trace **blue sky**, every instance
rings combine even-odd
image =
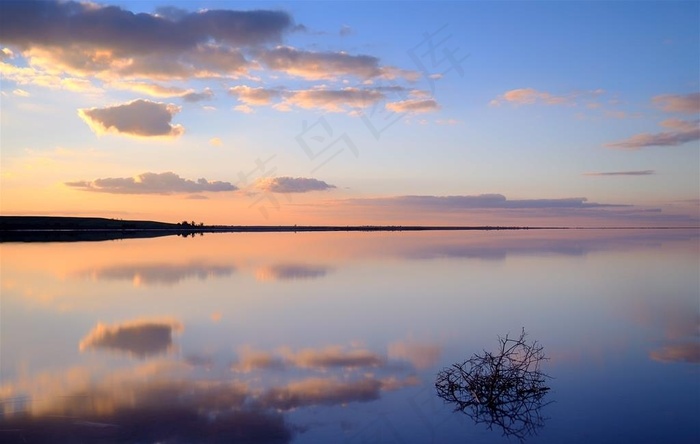
[[[129,1],[85,3],[3,2],[0,39],[3,54],[1,76],[2,214],[71,214],[178,221],[195,217],[209,223],[281,224],[286,223],[382,223],[580,225],[699,225],[700,185],[699,2],[176,2]]]

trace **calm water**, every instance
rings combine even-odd
[[[700,443],[699,243],[698,230],[563,231],[388,233],[303,233],[227,234],[102,242],[0,245],[2,289],[1,321],[0,442],[213,442],[480,443],[519,442],[497,424],[479,423],[436,396],[435,377],[442,368],[498,346],[498,337],[527,330],[529,340],[538,340],[549,360],[541,364],[550,389],[537,412],[543,425],[524,438],[527,443]]]

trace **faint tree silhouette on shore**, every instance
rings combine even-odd
[[[437,376],[435,384],[438,396],[455,407],[455,411],[460,411],[468,416],[478,424],[485,423],[492,430],[494,425],[501,429],[504,435],[518,438],[521,442],[529,435],[535,434],[545,423],[539,409],[550,402],[543,403],[543,399],[549,390],[545,383],[550,377],[541,371],[540,363],[547,359],[543,352],[543,347],[536,342],[527,343],[524,328],[518,338],[499,337],[499,349],[494,353],[485,351],[481,354],[476,354],[462,363],[457,363],[440,371]]]

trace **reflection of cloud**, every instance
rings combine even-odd
[[[157,173],[147,172],[134,177],[118,178],[101,178],[90,181],[65,182],[67,186],[87,191],[117,194],[162,194],[185,193],[212,192],[235,191],[237,187],[228,182],[220,181],[211,181],[201,178],[196,181],[183,178],[172,172]]]
[[[141,358],[165,352],[172,346],[172,333],[182,331],[182,325],[175,321],[155,321],[139,320],[110,326],[99,324],[81,340],[79,347],[81,351],[93,348],[99,348],[128,353]]]
[[[380,381],[372,378],[349,382],[318,378],[311,378],[305,380],[291,383],[284,387],[269,389],[260,399],[261,405],[268,408],[274,408],[280,410],[290,410],[298,407],[314,405],[340,405],[352,402],[366,402],[379,399],[382,385]]]
[[[162,375],[143,381],[134,375],[128,378],[111,379],[98,384],[84,383],[62,391],[60,396],[52,391],[35,394],[43,399],[40,411],[33,407],[34,398],[29,399],[31,415],[14,415],[6,410],[3,419],[3,438],[16,438],[17,442],[56,442],[58,436],[69,437],[76,442],[209,442],[283,443],[292,441],[293,432],[280,414],[254,406],[243,406],[252,395],[244,384],[210,383],[167,378]],[[1,396],[2,405],[7,406],[13,399]]]
[[[323,181],[312,178],[294,177],[273,177],[261,179],[256,183],[256,187],[262,190],[277,193],[303,193],[313,191],[323,191],[336,188],[334,185],[331,185]]]
[[[280,370],[291,368],[325,371],[332,368],[354,369],[380,367],[386,365],[386,358],[376,353],[362,349],[355,349],[347,350],[340,346],[331,346],[319,349],[303,349],[296,352],[289,349],[283,349],[277,354],[245,348],[240,351],[238,362],[231,367],[233,371],[246,373],[257,369]]]
[[[285,352],[287,360],[292,363],[297,367],[303,368],[324,369],[332,367],[352,368],[367,367],[376,367],[384,364],[385,358],[377,354],[367,350],[358,349],[354,350],[342,350],[344,348],[337,346],[320,349],[303,349],[296,353]]]
[[[236,372],[247,373],[260,369],[273,370],[280,370],[285,368],[285,364],[281,357],[277,357],[270,353],[262,351],[257,351],[250,348],[245,348],[239,352],[239,361],[232,365],[231,369]]]
[[[695,342],[693,343],[675,344],[667,345],[659,349],[651,351],[650,354],[651,359],[662,362],[677,362],[700,363],[700,343]]]
[[[442,347],[438,345],[411,341],[407,341],[390,344],[388,348],[388,357],[391,359],[397,359],[409,361],[415,368],[421,370],[429,368],[437,363],[442,352]]]
[[[209,359],[190,359],[189,365],[173,366],[173,361],[154,361],[148,365],[109,374],[100,380],[81,367],[62,374],[53,373],[24,379],[14,384],[5,384],[0,391],[0,406],[6,438],[9,429],[21,429],[28,442],[52,442],[60,431],[71,432],[70,436],[92,441],[98,432],[100,439],[109,442],[210,442],[289,442],[294,431],[285,424],[283,416],[276,412],[317,405],[344,405],[354,402],[367,402],[379,399],[382,393],[418,384],[416,376],[377,378],[367,375],[353,379],[330,377],[315,377],[293,380],[283,384],[255,389],[243,382],[200,381],[185,378],[181,371],[194,372],[193,365],[209,365]]]
[[[181,264],[135,264],[110,266],[94,270],[86,270],[75,273],[75,277],[87,277],[97,280],[130,280],[135,286],[146,285],[174,285],[183,280],[194,277],[203,280],[213,277],[223,277],[231,275],[235,270],[234,266],[222,265],[214,265],[196,262]]]
[[[300,264],[278,264],[261,268],[256,271],[256,280],[261,281],[296,280],[301,279],[315,279],[323,277],[328,273],[330,269],[324,266],[316,266]]]
[[[181,125],[171,125],[171,121],[174,115],[181,110],[178,106],[139,99],[125,104],[102,108],[79,109],[78,113],[96,134],[113,133],[144,137],[161,136],[178,137],[185,131]]]

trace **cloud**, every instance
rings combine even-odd
[[[181,125],[172,125],[171,122],[174,115],[180,111],[180,107],[171,104],[159,103],[142,99],[138,99],[125,104],[102,108],[79,109],[78,114],[96,134],[111,133],[145,137],[161,136],[166,137],[178,137],[185,131]]]
[[[308,109],[317,109],[330,112],[342,112],[375,106],[379,103],[388,99],[387,93],[402,99],[408,95],[424,97],[424,91],[412,90],[407,94],[408,89],[398,85],[373,87],[348,87],[340,89],[330,89],[323,87],[296,90],[274,89],[241,85],[229,89],[229,94],[233,95],[243,104],[235,107],[238,111],[249,113],[253,111],[252,106],[272,105],[276,109],[282,111],[288,111],[293,107]],[[433,99],[422,98],[399,101],[387,104],[387,108],[401,112],[426,112],[436,110],[440,107]]]
[[[353,87],[349,87],[338,90],[316,89],[294,91],[289,93],[282,104],[286,109],[290,106],[295,106],[306,109],[320,109],[331,112],[342,112],[347,110],[347,107],[354,108],[362,108],[372,106],[383,100],[385,96],[382,92],[372,89],[362,89]]]
[[[414,113],[420,113],[431,112],[439,110],[439,106],[434,99],[411,99],[403,101],[395,102],[386,104],[386,108],[391,111],[399,113],[407,112]]]
[[[254,88],[243,85],[239,86],[236,86],[229,89],[229,94],[233,95],[240,101],[248,105],[269,105],[275,99],[281,96],[282,91],[273,89],[269,89],[261,87]]]
[[[131,81],[127,82],[123,81],[114,81],[108,83],[108,87],[126,90],[128,90],[149,95],[155,97],[169,98],[170,97],[179,97],[194,91],[176,87],[170,87],[151,82],[145,82]]]
[[[354,34],[354,31],[350,26],[346,25],[342,25],[339,31],[339,35],[342,37],[348,36]]]
[[[532,88],[524,88],[520,89],[516,89],[505,92],[504,94],[491,101],[491,106],[497,106],[505,102],[517,104],[534,104],[539,102],[549,105],[555,105],[568,103],[570,99],[564,96],[556,96],[550,93],[536,90]]]
[[[209,144],[213,146],[219,147],[223,145],[223,144],[222,140],[218,137],[214,137],[210,139],[209,140]]]
[[[335,186],[319,180],[311,178],[293,177],[274,177],[261,179],[255,185],[258,189],[269,192],[278,193],[302,193],[314,191],[323,191],[335,188]]]
[[[260,10],[246,11],[222,10],[202,10],[194,12],[172,9],[163,15],[164,8],[157,14],[134,13],[115,6],[100,6],[92,3],[37,1],[5,3],[0,21],[0,41],[21,48],[24,55],[32,59],[32,66],[59,67],[69,72],[117,77],[161,73],[164,77],[206,75],[208,70],[231,72],[241,69],[240,48],[281,41],[283,34],[291,30],[293,24],[290,16],[285,12]],[[215,64],[200,66],[196,58],[202,54]],[[228,51],[229,58],[217,50]],[[207,49],[213,47],[216,51],[207,53]]]
[[[402,196],[383,198],[359,199],[350,199],[349,202],[376,206],[396,205],[419,208],[449,210],[470,209],[533,209],[556,208],[583,208],[616,207],[626,205],[616,205],[592,203],[588,203],[586,198],[537,199],[517,200],[509,200],[501,194],[484,194],[471,196],[438,196],[424,195]]]
[[[195,92],[189,92],[183,95],[182,94],[182,98],[185,102],[194,103],[212,99],[214,95],[212,91],[208,88],[199,93]]]
[[[211,181],[201,178],[196,181],[185,179],[174,173],[170,172],[158,173],[146,172],[135,177],[119,178],[106,178],[89,181],[65,182],[67,186],[87,191],[117,194],[161,194],[214,192],[235,191],[237,187],[228,182],[216,181]]]
[[[256,271],[256,280],[265,282],[270,281],[290,280],[311,279],[317,279],[325,276],[329,272],[329,267],[319,266],[315,266],[300,264],[278,264],[272,266],[262,267]]]
[[[639,171],[628,171],[606,172],[591,172],[585,173],[582,175],[589,176],[643,176],[656,174],[654,170],[641,170]]]
[[[4,60],[13,58],[14,57],[14,53],[11,49],[7,48],[4,48],[0,49],[0,61],[4,61]]]
[[[280,40],[282,35],[292,24],[289,14],[279,11],[263,11],[201,10],[197,12],[164,15],[136,14],[114,6],[105,7],[90,3],[39,1],[9,2],[3,8],[3,17],[0,21],[0,37],[3,41],[23,47],[35,45],[56,46],[66,46],[88,44],[126,53],[152,53],[159,52],[176,53],[208,41],[225,42],[237,46],[253,45]]]
[[[577,92],[579,91],[572,92],[566,95],[557,95],[544,91],[539,91],[533,88],[521,88],[508,91],[489,102],[491,106],[499,106],[504,103],[509,103],[517,105],[530,105],[534,104],[557,105],[574,105],[577,99],[582,97],[593,98],[603,95],[605,91],[601,89],[591,91]]]
[[[172,333],[182,331],[182,325],[176,321],[155,321],[139,320],[110,326],[99,324],[82,339],[79,345],[81,351],[94,348],[98,348],[122,352],[141,358],[166,352],[172,347]]]
[[[312,52],[301,50],[286,46],[279,46],[273,49],[259,52],[258,59],[265,67],[291,75],[311,80],[327,79],[336,77],[349,75],[365,79],[376,77],[382,74],[378,58],[367,55],[353,55],[343,52]]]
[[[212,265],[195,262],[180,264],[136,264],[111,266],[98,269],[83,270],[74,274],[75,277],[88,278],[94,280],[129,280],[134,286],[173,285],[187,279],[194,278],[205,280],[209,278],[230,276],[235,271],[235,267],[227,265]]]
[[[621,149],[636,150],[646,147],[657,146],[677,146],[691,141],[700,140],[700,128],[698,120],[690,121],[685,121],[678,119],[668,119],[661,122],[660,125],[673,130],[654,134],[646,133],[638,134],[621,141],[609,143],[604,145],[604,147]]]
[[[664,346],[664,347],[650,352],[651,359],[661,362],[677,362],[700,363],[700,344],[696,343],[685,343],[683,344],[673,344]]]
[[[693,93],[682,95],[660,95],[652,98],[652,104],[666,112],[683,113],[693,114],[700,113],[700,92]]]

